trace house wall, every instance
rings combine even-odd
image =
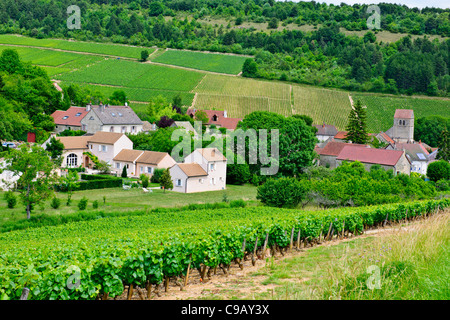
[[[186,189],[188,177],[187,176],[179,167],[179,166],[176,165],[169,169],[170,174],[172,178],[173,185],[173,189],[172,190],[176,192],[186,193]],[[177,187],[176,182],[177,179],[181,179],[182,183],[182,185]]]
[[[75,126],[61,125],[57,124],[55,127],[55,132],[58,133],[62,132],[66,130],[72,130],[74,131],[81,130],[81,126]]]
[[[99,158],[99,159],[113,165],[113,159],[121,150],[126,149],[133,149],[133,142],[127,137],[124,135],[118,139],[114,145],[108,144],[95,143],[89,142],[88,147],[89,147],[89,151]],[[106,151],[102,151],[101,146],[106,146]]]
[[[198,181],[189,186],[188,192],[197,192],[208,191],[221,190],[226,189],[226,171],[227,161],[212,161],[208,162],[201,154],[197,149],[192,154],[186,157],[184,161],[186,163],[197,163],[206,171],[208,175],[206,183],[199,183]],[[214,168],[212,171],[210,165],[214,163]],[[194,190],[196,191],[189,191]]]
[[[320,155],[320,165],[326,167],[328,163],[329,164],[329,168],[333,169],[337,167],[337,158],[336,156],[326,155]]]
[[[77,157],[77,164],[76,166],[69,166],[71,167],[77,167],[84,166],[83,157],[84,159],[83,152],[88,151],[87,147],[86,149],[72,149],[64,150],[63,155],[62,153],[63,160],[61,166],[62,168],[66,168],[70,167],[67,165],[67,157],[71,154],[75,154]]]
[[[15,176],[13,172],[8,170],[3,170],[5,171],[0,171],[0,190],[7,191],[10,189],[9,185],[10,183],[13,188],[15,183],[19,178],[21,174],[19,174],[19,176]],[[4,169],[6,166],[6,161],[2,161],[4,162],[0,162],[0,169]]]
[[[98,131],[102,131],[102,128],[103,124],[95,113],[91,109],[81,121],[81,124],[86,126],[86,130],[85,131],[90,134],[93,134]],[[91,116],[94,119],[90,120]]]
[[[132,162],[118,161],[114,161],[114,164],[111,170],[113,172],[119,175],[119,177],[122,173],[123,169],[124,166],[128,165],[127,174],[128,177],[135,177],[139,176],[139,173],[136,172],[136,164]],[[119,168],[116,166],[119,165]]]
[[[426,175],[427,169],[427,167],[428,163],[424,161],[412,161],[411,166],[411,172],[417,172],[417,173]]]
[[[154,172],[150,173],[148,172],[148,168],[153,168],[153,172],[156,169],[165,169],[170,168],[176,164],[176,162],[170,155],[166,155],[157,165],[143,163],[138,161],[136,163],[137,176],[140,176],[141,173],[151,176]],[[141,167],[143,167],[142,171],[141,172]]]
[[[411,171],[411,167],[410,163],[406,157],[405,152],[404,152],[395,166],[396,173],[398,170],[398,172],[410,175]]]
[[[100,130],[99,131],[109,132],[124,133],[129,133],[136,134],[144,130],[142,125],[102,125]],[[124,128],[126,130],[123,130],[123,126]]]

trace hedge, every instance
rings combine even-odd
[[[110,176],[95,175],[91,175],[81,174],[82,181],[79,181],[73,191],[87,190],[96,189],[111,188],[122,187],[122,178]],[[57,185],[56,188],[57,191],[66,192],[67,190],[64,185]]]

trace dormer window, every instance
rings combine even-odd
[[[111,113],[112,116],[115,117],[116,117],[116,114],[115,113]]]
[[[217,115],[213,115],[213,121],[217,121],[218,120],[218,116]]]
[[[81,116],[82,113],[80,112],[75,115],[77,117]]]
[[[61,119],[65,120],[68,119],[69,116],[65,116]]]

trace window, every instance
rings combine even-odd
[[[69,154],[67,157],[66,164],[67,162],[67,167],[76,167],[78,166],[77,161],[78,160],[77,155],[72,153],[73,154]]]
[[[94,117],[92,116],[88,119],[90,120],[94,120]]]
[[[140,166],[140,173],[143,173],[143,166]]]
[[[116,168],[119,169],[120,169],[120,163],[116,163]]]
[[[215,164],[213,163],[211,164],[210,165],[210,170],[213,171],[214,171],[215,167]]]
[[[110,128],[110,132],[114,132],[114,126],[111,126]]]
[[[82,124],[82,131],[87,131],[87,128],[85,124]]]
[[[122,126],[122,133],[126,133],[127,131],[127,130],[126,126]]]
[[[211,184],[214,185],[216,184],[215,178],[211,178]]]
[[[204,179],[200,178],[199,181],[199,183],[203,184],[204,183]]]
[[[176,179],[176,185],[177,187],[181,187],[182,185],[182,180],[180,179]]]
[[[77,117],[81,116],[82,113],[80,112],[75,115]]]
[[[136,130],[135,126],[132,126],[132,130],[130,131],[135,132]]]
[[[217,121],[218,120],[218,116],[216,115],[213,116],[213,121]]]
[[[61,119],[65,120],[68,119],[69,116],[65,116]]]
[[[147,167],[147,173],[152,174],[153,172],[153,167]]]
[[[124,115],[122,113],[118,112],[119,117],[122,117]]]
[[[112,116],[115,117],[116,117],[116,114],[115,113],[111,113]]]
[[[103,152],[107,152],[107,146],[103,145],[101,145],[101,151]]]

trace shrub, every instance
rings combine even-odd
[[[85,210],[87,206],[88,200],[86,197],[84,197],[79,201],[78,206],[79,210]]]
[[[127,171],[127,167],[125,166],[124,165],[121,176],[123,178],[127,178],[128,176]]]
[[[148,176],[144,174],[142,174],[140,178],[142,182],[142,186],[143,188],[147,188],[149,185],[149,180],[150,180]]]
[[[236,200],[234,200],[230,202],[230,208],[233,208],[242,207],[242,208],[246,206],[246,202],[244,200],[240,199]]]
[[[430,179],[430,180],[435,182],[442,179],[449,180],[450,178],[450,163],[444,160],[438,160],[440,161],[436,161],[429,164],[427,170],[427,175]]]
[[[437,190],[442,191],[449,191],[450,189],[450,185],[448,180],[441,179],[441,180],[436,181],[435,186]]]
[[[159,183],[160,181],[160,179],[164,171],[164,169],[154,169],[153,176],[152,174],[151,181],[153,183]]]
[[[51,206],[53,209],[57,209],[59,208],[61,203],[60,199],[59,199],[55,196],[54,196],[51,201]]]
[[[11,191],[7,191],[4,195],[4,199],[5,199],[7,203],[7,207],[11,209],[15,207],[17,203],[17,198],[15,194]]]
[[[262,186],[258,187],[257,192],[257,199],[261,200],[265,204],[270,206],[279,207],[296,207],[306,196],[308,189],[305,183],[294,178],[281,178],[277,179],[270,179],[265,182]]]
[[[93,202],[93,208],[96,209],[98,208],[99,204],[97,200],[96,200],[94,201]]]

